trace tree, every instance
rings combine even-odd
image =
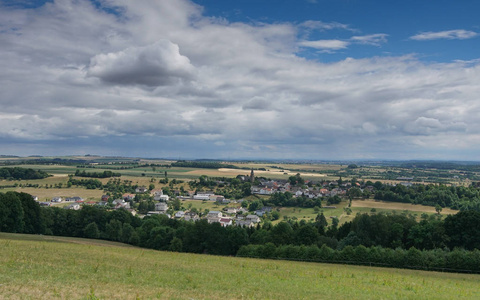
[[[24,219],[24,211],[22,207],[22,203],[15,192],[7,192],[6,194],[0,193],[0,202],[4,203],[0,207],[3,211],[3,213],[0,213],[0,218],[4,219],[3,223],[0,224],[0,231],[18,233],[23,233],[24,228],[25,224]]]
[[[95,222],[91,222],[86,226],[85,227],[83,231],[86,238],[96,239],[100,237],[100,233],[97,225]]]
[[[307,245],[305,246],[316,244],[319,238],[319,233],[317,229],[311,225],[307,224],[302,226],[296,230],[295,235],[296,244],[301,245]]]
[[[271,214],[272,220],[274,221],[279,219],[280,217],[280,213],[277,211],[272,211]]]
[[[177,198],[176,197],[173,201],[172,205],[174,210],[178,210],[177,211],[181,209],[181,201]]]
[[[436,204],[435,207],[435,209],[438,215],[439,214],[440,215],[441,210],[442,212],[442,207],[438,204]]]
[[[177,237],[174,237],[171,241],[168,250],[176,252],[181,252],[183,249],[183,243],[181,239]]]
[[[276,245],[284,245],[291,244],[293,240],[294,232],[290,224],[286,222],[280,222],[270,230],[270,240]]]

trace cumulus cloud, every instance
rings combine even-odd
[[[201,7],[187,0],[165,1],[139,1],[113,0],[102,2],[105,7],[99,8],[86,1],[62,0],[29,10],[0,8],[0,132],[2,149],[16,149],[18,154],[52,154],[61,147],[73,153],[96,152],[102,154],[186,157],[351,158],[427,158],[441,146],[443,157],[454,157],[459,147],[473,158],[480,149],[479,93],[480,61],[425,64],[414,56],[373,57],[361,59],[348,58],[326,63],[297,56],[298,47],[327,51],[347,51],[351,44],[383,45],[387,38],[387,34],[357,35],[351,38],[308,40],[302,36],[301,27],[316,30],[349,30],[347,25],[314,21],[301,24],[233,23],[226,20],[203,16]]]
[[[194,68],[190,63],[188,58],[180,54],[178,45],[174,44],[167,40],[161,40],[153,44],[143,47],[132,47],[116,53],[100,54],[93,57],[88,68],[88,75],[99,78],[108,83],[121,84],[138,84],[150,86],[170,85],[173,81],[188,79],[192,78]]]
[[[435,32],[424,32],[410,37],[410,39],[421,41],[427,40],[446,39],[460,39],[460,40],[473,38],[477,36],[478,34],[477,32],[460,29],[458,30],[454,30]]]

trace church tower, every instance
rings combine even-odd
[[[252,167],[250,177],[250,181],[253,185],[255,177],[253,168]]]

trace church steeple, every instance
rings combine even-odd
[[[253,185],[255,177],[253,167],[251,170],[250,179],[250,181]]]

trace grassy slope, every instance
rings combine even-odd
[[[0,299],[93,299],[97,297],[103,299],[315,299],[448,299],[457,298],[471,299],[480,297],[478,286],[480,276],[379,268],[237,258],[162,252],[129,247],[114,243],[68,238],[58,238],[0,233],[0,247],[2,251],[0,258]]]

